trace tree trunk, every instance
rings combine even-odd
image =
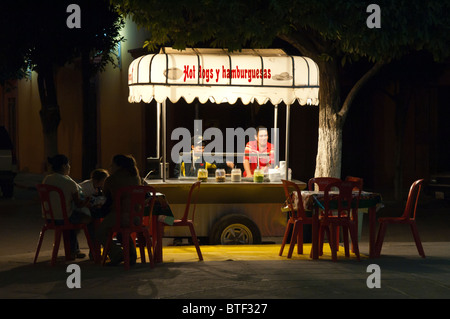
[[[60,121],[60,117],[59,104],[58,106],[54,79],[53,68],[51,64],[45,66],[40,68],[38,72],[38,86],[41,104],[40,117],[41,120],[44,138],[44,153],[45,157],[44,164],[46,168],[47,158],[52,156],[58,154],[58,147],[57,132]]]
[[[335,59],[327,61],[318,62],[320,75],[319,104],[319,126],[318,149],[316,160],[316,164],[315,177],[332,177],[341,178],[342,145],[343,129],[346,118],[351,105],[357,94],[360,90],[371,78],[377,74],[384,64],[383,61],[378,62],[361,77],[355,84],[350,91],[341,107],[339,79],[339,72]]]
[[[318,147],[316,161],[315,177],[334,177],[341,178],[342,142],[343,128],[346,117],[354,99],[360,90],[381,68],[386,63],[383,61],[379,61],[360,78],[355,84],[345,99],[344,103],[341,105],[340,90],[340,76],[338,66],[340,59],[333,57],[324,58],[324,53],[330,52],[326,42],[322,41],[320,37],[310,32],[306,33],[297,32],[289,35],[281,33],[278,37],[289,43],[303,54],[308,56],[314,60],[319,66],[320,83],[319,96],[319,118]]]
[[[395,137],[396,145],[394,153],[394,162],[395,166],[394,179],[394,199],[397,201],[402,199],[403,179],[403,152],[404,138],[406,130],[407,118],[413,92],[414,88],[406,87],[402,82],[398,82],[396,91],[394,96],[391,96],[395,104]]]
[[[316,161],[315,177],[335,177],[340,178],[341,172],[342,140],[343,118],[337,114],[341,105],[340,98],[339,76],[337,66],[334,61],[323,61],[319,63],[320,80],[319,101],[319,122],[318,147]]]
[[[91,171],[96,168],[97,162],[97,108],[95,92],[95,82],[92,78],[92,76],[89,53],[87,52],[83,52],[81,57],[82,73],[82,92],[83,114],[82,154],[82,175],[83,179],[89,178]]]

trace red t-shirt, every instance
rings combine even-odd
[[[249,160],[250,167],[252,174],[257,167],[258,156],[257,153],[268,153],[271,155],[259,155],[259,165],[261,169],[274,163],[274,152],[272,143],[267,143],[266,149],[261,149],[260,151],[257,141],[249,141],[245,148],[245,153],[244,160]],[[246,176],[246,172],[244,170],[243,176]]]

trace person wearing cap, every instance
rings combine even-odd
[[[205,143],[201,135],[196,135],[191,140],[191,154],[190,161],[182,161],[176,164],[174,171],[175,177],[196,177],[199,169],[208,169],[224,168],[228,167],[233,168],[235,163],[229,162],[223,164],[206,162],[202,154],[204,150]]]

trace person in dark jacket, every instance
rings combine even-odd
[[[118,154],[113,157],[109,172],[112,174],[105,180],[104,189],[104,194],[106,198],[106,203],[102,206],[103,214],[105,217],[96,233],[96,238],[104,247],[107,241],[109,232],[115,223],[117,212],[115,210],[114,204],[116,192],[122,187],[136,185],[142,185],[135,159],[130,155],[126,155]],[[123,261],[123,251],[121,247],[116,245],[111,245],[110,250],[108,254],[111,260],[110,265],[116,265]],[[130,263],[135,264],[137,258],[135,249],[130,249]],[[128,216],[126,212],[122,212],[122,224],[125,225],[128,221]],[[133,243],[131,240],[129,244]]]
[[[205,143],[201,135],[196,135],[191,140],[191,152],[190,161],[182,161],[176,164],[174,171],[175,177],[196,177],[199,169],[205,169],[209,170],[219,168],[224,168],[228,167],[233,168],[234,166],[233,162],[221,163],[212,163],[206,162],[204,157],[202,153],[203,153],[205,147]]]

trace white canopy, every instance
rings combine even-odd
[[[319,77],[318,65],[308,57],[290,56],[280,49],[247,49],[235,53],[231,53],[223,49],[187,49],[183,51],[178,51],[171,48],[165,48],[161,53],[142,56],[136,59],[130,64],[128,76],[129,92],[129,103],[137,103],[143,101],[148,103],[155,99],[159,104],[168,99],[175,104],[182,96],[189,104],[197,97],[201,103],[205,103],[209,100],[216,103],[227,103],[234,104],[239,97],[244,104],[255,101],[261,105],[269,101],[275,105],[283,102],[288,105],[298,100],[301,105],[309,104],[318,105]]]

